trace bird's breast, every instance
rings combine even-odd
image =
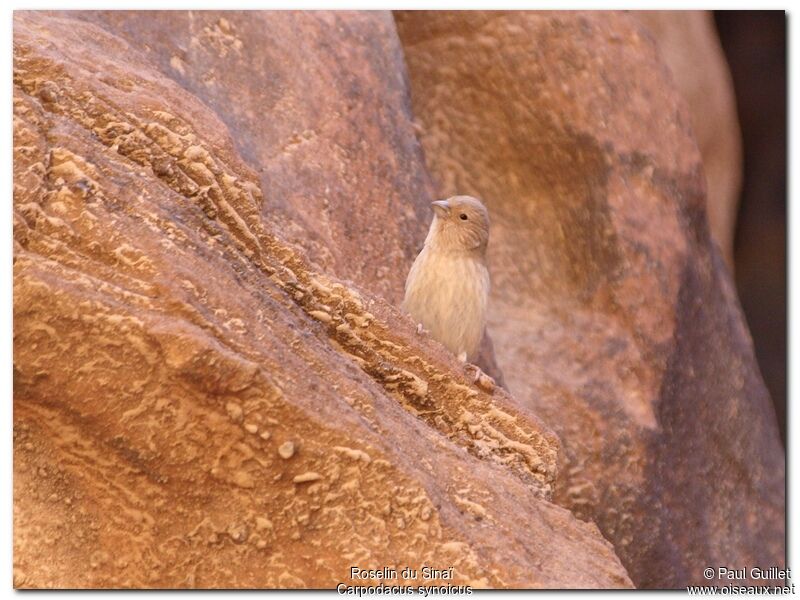
[[[465,351],[470,358],[478,349],[484,329],[489,290],[489,276],[485,265],[482,261],[471,256],[463,256],[423,250],[412,267],[407,280],[404,308],[436,338],[457,355]]]

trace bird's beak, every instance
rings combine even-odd
[[[451,206],[447,200],[439,200],[431,203],[431,206],[437,216],[444,217],[448,215],[450,211]]]

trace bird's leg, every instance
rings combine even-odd
[[[476,365],[468,362],[464,367],[466,373],[471,374],[472,382],[480,388],[489,393],[492,393],[496,386],[496,383],[493,378],[486,374]]]

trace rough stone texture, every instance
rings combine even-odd
[[[708,11],[636,11],[631,14],[645,25],[648,31],[655,39],[660,55],[669,68],[675,85],[686,103],[691,117],[692,129],[700,151],[707,182],[707,196],[706,200],[711,237],[719,246],[729,268],[734,270],[733,245],[742,176],[742,158],[741,137],[731,76],[716,31],[712,14]]]
[[[703,567],[718,565],[784,565],[784,461],[773,410],[753,357],[752,345],[728,273],[710,239],[705,211],[706,193],[701,156],[691,131],[690,116],[652,37],[634,17],[620,13],[448,13],[404,12],[395,14],[411,80],[413,103],[426,158],[441,194],[474,194],[485,200],[494,220],[488,258],[494,283],[490,327],[497,357],[516,403],[532,410],[559,433],[563,448],[554,499],[583,518],[593,520],[612,543],[636,586],[679,588],[691,583],[704,584]]]
[[[627,587],[631,580],[598,529],[548,501],[557,471],[558,438],[527,409],[499,389],[491,395],[468,384],[453,357],[416,330],[392,305],[427,223],[428,181],[413,134],[398,44],[389,15],[160,13],[99,15],[93,18],[17,12],[14,25],[14,581],[16,587],[330,587],[349,578],[350,567],[454,566],[455,582],[494,587]]]
[[[422,246],[434,191],[413,128],[409,127],[410,103],[400,43],[390,13],[285,12],[221,13],[215,16],[193,11],[150,13],[139,11],[65,11],[61,15],[96,23],[141,49],[154,66],[212,108],[232,133],[235,149],[258,172],[262,189],[270,191],[262,212],[291,243],[300,247],[317,270],[331,270],[398,305],[402,300],[406,273]],[[493,354],[490,337],[485,339],[477,363],[501,385],[505,382]],[[335,42],[325,36],[334,28],[358,43]],[[308,92],[324,88],[325,94]]]
[[[432,190],[413,129],[408,126],[409,98],[403,75],[402,55],[391,14],[310,12],[209,14],[202,11],[171,11],[154,14],[146,11],[68,11],[62,15],[96,23],[139,49],[150,64],[206,104],[229,129],[236,151],[256,172],[266,196],[262,213],[290,243],[300,246],[317,270],[332,270],[397,304],[402,300],[406,269],[423,243]]]

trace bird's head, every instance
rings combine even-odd
[[[477,199],[470,196],[454,196],[448,199],[433,202],[432,207],[435,214],[428,237],[428,242],[442,249],[453,251],[477,251],[481,253],[485,252],[489,237],[489,218],[487,208]]]

